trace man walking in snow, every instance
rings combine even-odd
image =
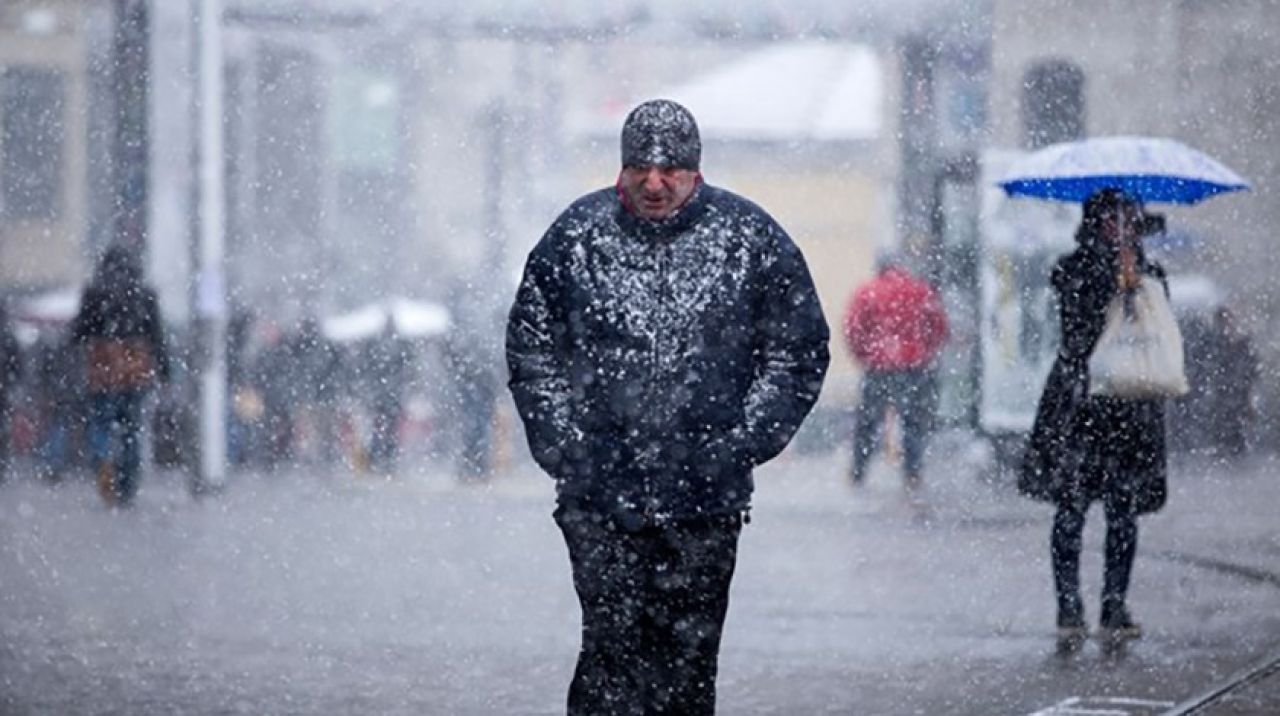
[[[750,506],[753,469],[782,451],[817,398],[828,363],[828,331],[806,263],[787,233],[763,210],[740,196],[704,183],[700,174],[701,142],[694,118],[683,106],[664,99],[642,103],[627,116],[621,136],[622,169],[616,185],[579,198],[556,220],[530,254],[508,323],[506,344],[511,387],[535,459],[556,481],[558,505],[554,515],[567,543],[583,617],[582,646],[568,697],[569,714],[714,713],[717,658],[740,530]]]
[[[901,421],[905,487],[913,492],[921,486],[925,442],[932,422],[935,390],[934,361],[948,337],[947,319],[939,296],[928,283],[910,274],[899,257],[887,253],[878,258],[877,276],[855,290],[845,317],[844,332],[851,354],[864,370],[855,421],[852,479],[855,485],[862,483],[880,438],[887,408],[893,406]]]

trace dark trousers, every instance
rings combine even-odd
[[[900,418],[905,476],[913,480],[921,477],[924,449],[932,426],[935,386],[933,373],[926,369],[895,371],[867,371],[862,378],[860,399],[855,415],[853,478],[860,481],[865,475],[871,458],[879,447],[887,408],[892,405]]]
[[[571,716],[638,716],[655,714],[714,715],[718,653],[741,525],[739,515],[625,531],[596,516],[582,511],[560,509],[555,515],[567,544],[583,618],[581,650],[569,692],[567,713]]]
[[[1124,606],[1137,547],[1138,527],[1131,497],[1125,493],[1109,491],[1103,494],[1104,511],[1107,523],[1104,557],[1104,584],[1102,592],[1102,611],[1104,616]],[[1059,503],[1055,516],[1051,536],[1051,553],[1060,622],[1071,622],[1083,617],[1080,591],[1079,564],[1082,547],[1082,539],[1088,502],[1081,500],[1065,500]]]
[[[99,472],[108,463],[113,469],[113,491],[120,504],[128,504],[136,493],[141,466],[141,442],[143,390],[93,394],[90,398],[89,409],[89,440],[94,469]]]

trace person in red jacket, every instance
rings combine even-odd
[[[856,410],[852,478],[855,485],[863,483],[870,460],[879,442],[887,408],[892,405],[901,420],[905,487],[912,491],[920,486],[924,446],[933,416],[935,385],[934,362],[948,335],[947,319],[939,295],[929,284],[911,274],[896,255],[886,255],[877,259],[877,276],[856,289],[848,306],[844,322],[844,335],[853,357],[864,369],[859,403]]]

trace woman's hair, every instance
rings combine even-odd
[[[1141,212],[1141,204],[1131,196],[1116,188],[1106,188],[1098,191],[1089,196],[1084,202],[1081,222],[1076,233],[1076,242],[1088,246],[1096,246],[1102,238],[1102,224],[1107,218],[1115,216],[1125,207]]]

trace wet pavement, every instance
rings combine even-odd
[[[51,488],[21,477],[0,488],[0,714],[560,714],[577,647],[578,614],[563,543],[552,521],[550,482],[525,468],[485,486],[463,486],[439,471],[407,470],[391,481],[331,469],[237,477],[223,496],[194,503],[178,475],[149,475],[136,508],[119,514],[102,509],[87,479]],[[1121,650],[1090,643],[1066,656],[1055,650],[1047,540],[1051,508],[1016,497],[977,443],[946,435],[933,445],[923,499],[907,499],[891,465],[881,463],[857,491],[843,481],[848,454],[785,457],[757,472],[756,509],[743,535],[720,665],[721,714],[1152,714],[1169,712],[1280,650],[1280,465],[1263,457],[1226,465],[1205,459],[1175,461],[1168,508],[1143,520],[1130,605],[1147,634]],[[1270,674],[1214,701],[1195,714],[1280,714],[1280,677]],[[1102,518],[1097,509],[1089,515],[1082,575],[1094,618],[1101,577]]]

